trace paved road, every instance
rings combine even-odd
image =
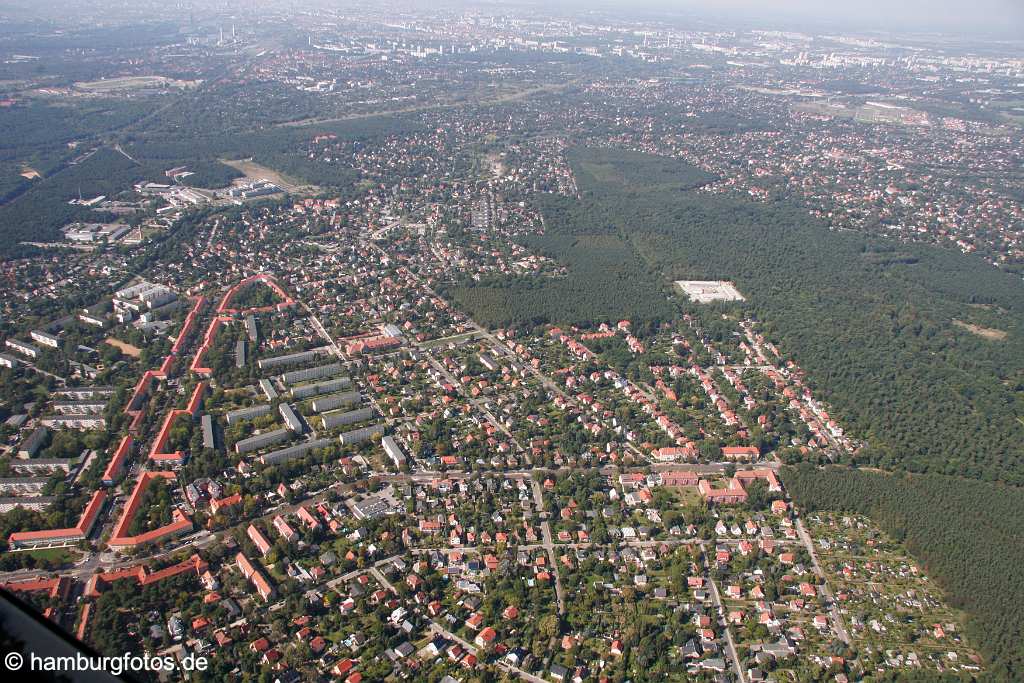
[[[384,586],[393,593],[397,593],[393,586],[383,576],[379,568],[396,560],[401,558],[403,555],[394,555],[374,562],[370,567],[366,567],[353,570],[341,576],[330,579],[316,584],[312,584],[311,587],[315,588],[323,585],[335,590],[338,585],[346,583],[353,580],[362,574],[372,573],[381,583]]]
[[[370,570],[376,579],[391,592],[396,595],[398,592],[392,584],[387,579],[380,570],[381,563],[376,563]],[[386,562],[391,562],[394,558],[389,558]]]
[[[546,552],[555,581],[556,597],[559,615],[565,615],[565,599],[558,566],[556,560],[555,549],[549,523],[546,519],[541,523],[542,539],[542,546]],[[543,512],[544,504],[542,489],[539,482],[531,478],[531,486],[535,507],[538,513]]]
[[[533,498],[535,509],[539,512],[543,511],[544,505],[543,494],[540,482],[539,482],[531,477],[530,480],[531,490]]]
[[[817,576],[823,580],[820,589],[827,602],[831,605],[830,614],[833,630],[839,639],[846,644],[850,644],[850,639],[825,575],[816,556],[811,538],[804,525],[802,519],[798,517],[796,521],[797,532],[811,558],[813,570]]]
[[[560,615],[564,615],[566,610],[565,605],[565,598],[555,554],[555,547],[553,542],[549,523],[545,520],[541,525],[543,542],[543,546],[547,553],[555,581],[555,588],[558,611]]]
[[[430,354],[428,350],[423,350],[428,360],[433,367],[444,376],[447,381],[454,386],[465,399],[482,413],[494,427],[507,436],[513,443],[520,452],[524,449],[518,442],[507,427],[497,419],[485,405],[485,401],[470,396],[465,390],[461,381],[454,377],[446,367],[437,359]]]
[[[721,601],[717,583],[710,575],[711,571],[709,556],[705,549],[704,555],[705,565],[709,575],[708,580],[712,588],[712,594],[713,604],[718,611],[719,615],[719,620],[724,627],[726,638],[728,653],[733,665],[736,674],[738,678],[739,683],[745,683],[743,670],[727,620],[723,605]]]
[[[320,335],[327,343],[336,357],[344,360],[344,356],[334,339],[329,334],[319,319],[309,306],[304,301],[301,305],[309,316],[313,326]]]
[[[372,573],[388,589],[397,594],[392,585],[383,577],[378,568],[401,557],[401,555],[396,555],[376,561],[372,566],[353,570],[341,576],[319,582],[303,584],[304,591],[314,590],[324,587],[337,591],[337,586],[353,580],[361,575]],[[280,600],[268,607],[268,611],[278,611],[286,605],[286,600]]]

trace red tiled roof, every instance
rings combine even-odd
[[[173,521],[167,525],[136,536],[125,536],[128,530],[141,502],[145,490],[156,478],[175,479],[174,473],[161,471],[147,471],[142,473],[125,506],[124,512],[115,527],[108,544],[113,547],[120,547],[138,545],[158,540],[162,538],[192,529],[192,522],[186,515],[176,508],[172,514]]]
[[[10,545],[60,539],[84,539],[90,532],[101,510],[106,497],[106,492],[102,490],[97,490],[93,494],[82,515],[77,525],[71,528],[24,532],[13,532],[8,538]]]
[[[134,441],[131,435],[125,435],[122,439],[114,453],[112,458],[105,471],[102,478],[102,482],[112,482],[119,477],[123,470],[124,464],[130,454]]]

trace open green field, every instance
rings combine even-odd
[[[45,549],[31,550],[21,551],[23,555],[32,557],[40,561],[45,561],[60,565],[70,564],[79,558],[80,554],[72,549],[66,548],[47,548]]]

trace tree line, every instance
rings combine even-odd
[[[830,231],[806,212],[788,204],[762,204],[674,188],[664,180],[666,160],[656,160],[649,184],[643,182],[634,153],[627,153],[626,170],[606,170],[615,159],[601,149],[592,163],[586,150],[572,153],[582,200],[547,196],[539,200],[547,233],[524,241],[568,267],[566,278],[510,278],[459,283],[445,290],[479,321],[490,325],[589,324],[629,317],[634,322],[675,320],[682,309],[698,310],[678,296],[671,303],[672,281],[680,279],[733,279],[748,301],[732,308],[760,320],[765,334],[808,373],[808,381],[817,396],[830,403],[844,427],[870,444],[854,457],[861,463],[1024,484],[1024,352],[1024,283],[976,258],[930,246],[909,245],[853,233]],[[686,164],[676,160],[681,178],[693,176]],[[1007,333],[987,338],[977,333],[986,329]]]
[[[820,469],[805,465],[782,469],[783,482],[796,504],[804,511],[830,510],[851,512],[868,516],[888,534],[902,543],[946,592],[951,605],[968,613],[966,629],[969,640],[986,656],[987,678],[996,681],[1022,680],[1024,672],[1024,598],[1024,491],[1009,486],[940,475],[891,474],[840,467]]]

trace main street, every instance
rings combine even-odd
[[[313,505],[328,500],[334,493],[343,494],[352,487],[344,482],[336,482],[300,501],[289,504],[280,504],[242,519],[231,525],[215,532],[199,531],[172,541],[169,545],[149,554],[141,554],[133,558],[120,557],[111,552],[99,552],[92,550],[86,553],[86,558],[70,569],[55,572],[36,569],[24,569],[5,572],[0,572],[0,581],[17,581],[57,574],[78,578],[85,578],[98,571],[107,571],[161,560],[186,547],[202,547],[216,542],[235,529],[240,529],[255,521],[272,519],[276,515],[294,513],[298,508]],[[438,479],[465,479],[480,476],[498,476],[513,480],[530,482],[535,508],[540,512],[543,508],[543,498],[540,484],[533,479],[534,470],[510,470],[482,475],[473,472],[457,471],[419,471],[412,473],[380,473],[373,476],[386,481],[412,482],[418,485],[427,485]],[[723,470],[727,463],[717,463],[706,465],[675,465],[673,469],[691,469],[699,473],[717,473]],[[561,476],[576,471],[592,471],[584,467],[565,467],[555,471]],[[599,469],[603,476],[614,476],[620,471],[616,466]],[[644,541],[651,545],[679,542],[670,539],[665,541]],[[552,547],[570,547],[588,544],[552,544]],[[725,539],[721,542],[737,542],[742,539]]]

